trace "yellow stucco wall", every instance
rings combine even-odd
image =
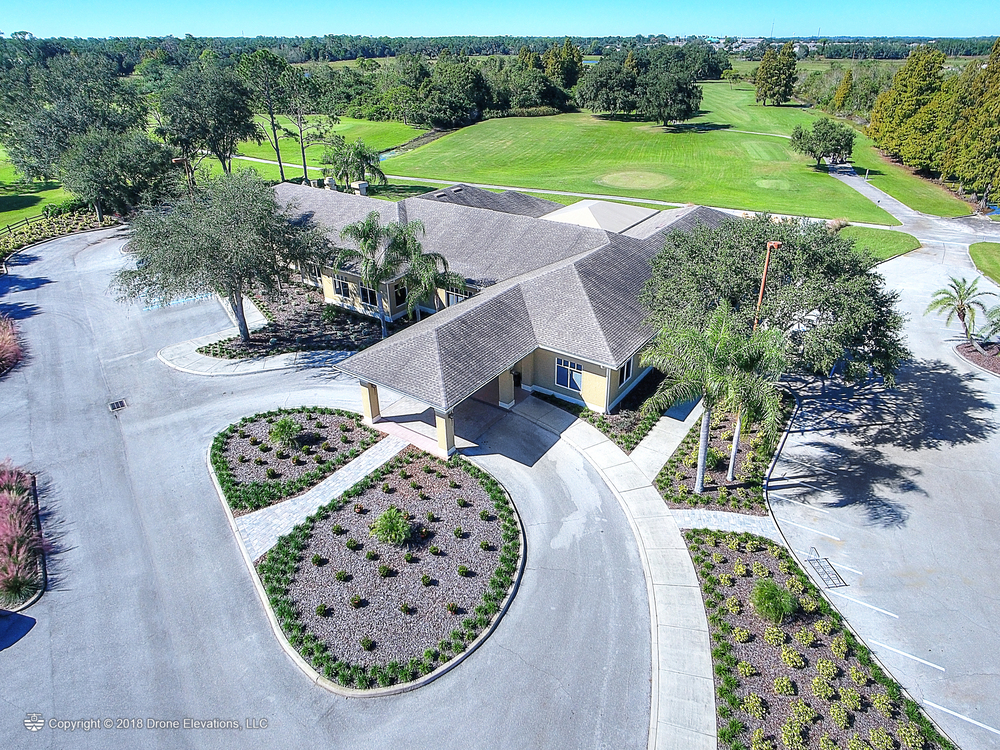
[[[360,296],[360,289],[361,281],[359,276],[345,272],[339,272],[332,268],[324,267],[321,274],[322,285],[325,301],[359,311],[374,313],[375,305],[370,306],[363,303]],[[383,303],[383,308],[390,319],[394,319],[406,313],[406,305],[395,306],[395,296],[393,292],[393,284],[382,285]],[[338,275],[347,280],[350,294],[347,298],[334,294],[333,277]]]
[[[632,376],[619,387],[619,370],[611,371],[611,379],[609,403],[613,403],[620,393],[624,391],[630,387],[641,373],[643,369],[639,363],[639,354],[632,356]]]
[[[605,368],[543,349],[536,349],[533,355],[533,385],[571,399],[584,402],[590,409],[600,412],[606,411],[607,378]],[[555,379],[555,369],[557,356],[583,365],[582,390],[579,392],[557,385]]]

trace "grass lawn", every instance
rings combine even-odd
[[[381,152],[396,147],[420,135],[424,130],[395,122],[376,122],[342,117],[333,130],[348,141],[362,139],[369,146]],[[290,166],[294,177],[301,172],[301,155],[297,141],[291,138],[281,138],[279,143],[287,174]],[[239,154],[250,157],[275,160],[275,152],[266,141],[261,144],[246,142],[240,144]],[[318,165],[325,147],[321,144],[314,144],[306,149],[307,164]],[[279,123],[294,131],[294,127],[287,117],[279,117]],[[258,121],[266,128],[266,119],[258,116]],[[298,173],[295,173],[295,165],[298,165]]]
[[[792,152],[787,138],[724,131],[731,129],[780,134],[791,130],[795,123],[812,123],[814,116],[797,107],[763,107],[752,104],[753,90],[745,85],[731,90],[728,83],[707,83],[702,113],[694,122],[679,128],[665,128],[649,122],[600,118],[583,112],[536,118],[505,118],[486,121],[440,138],[424,146],[385,161],[383,168],[388,174],[506,185],[615,195],[829,218],[845,217],[857,222],[896,224],[889,215],[845,185],[812,168],[808,159]]]
[[[12,165],[7,161],[5,152],[0,148],[0,227],[15,223],[28,216],[34,216],[41,213],[46,204],[60,202],[71,197],[57,182],[49,181],[44,182],[34,181],[26,183],[21,182]]]
[[[972,212],[970,206],[940,185],[913,175],[905,167],[891,162],[882,157],[876,149],[872,141],[860,133],[856,142],[852,160],[855,169],[858,174],[864,176],[866,170],[870,170],[869,182],[911,208],[926,214],[944,217],[955,217],[968,215]]]
[[[996,283],[1000,285],[1000,243],[986,242],[981,242],[970,245],[970,255],[978,270],[987,276]]]
[[[880,260],[885,260],[918,248],[922,245],[917,238],[902,232],[864,227],[849,226],[839,231],[842,237],[855,240],[857,247],[865,247]]]

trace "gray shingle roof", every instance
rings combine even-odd
[[[364,218],[370,211],[379,211],[383,222],[420,219],[424,223],[427,234],[420,239],[425,251],[441,253],[448,260],[450,268],[478,287],[488,286],[608,243],[608,234],[602,230],[539,220],[524,216],[415,198],[396,203],[282,182],[275,189],[280,204],[296,204],[296,212],[329,229],[328,234],[333,243],[340,244],[339,233],[348,224]]]
[[[385,221],[421,219],[428,233],[422,240],[425,250],[443,253],[452,269],[485,288],[480,294],[440,312],[341,362],[338,368],[361,379],[392,388],[446,412],[498,375],[540,346],[616,370],[651,338],[654,331],[645,324],[647,313],[637,299],[650,273],[649,261],[662,246],[664,232],[676,229],[688,231],[699,222],[716,227],[730,216],[701,206],[664,212],[639,225],[632,236],[418,197],[397,204],[300,186],[280,185],[276,190],[281,202],[296,201],[299,210],[327,227],[335,238],[342,227],[376,209]]]
[[[561,204],[513,191],[497,193],[463,184],[459,184],[433,191],[416,197],[418,199],[485,209],[505,213],[537,218],[561,208]]]

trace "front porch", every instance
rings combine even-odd
[[[448,411],[442,411],[415,398],[403,395],[383,409],[380,403],[378,385],[361,381],[362,404],[365,423],[387,434],[403,438],[418,448],[438,457],[446,459],[458,450],[476,447],[479,437],[506,415],[509,410],[529,397],[529,392],[514,386],[513,375],[505,371]]]

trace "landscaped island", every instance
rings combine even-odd
[[[257,563],[257,569],[278,623],[291,645],[324,677],[346,687],[368,689],[410,682],[429,674],[469,648],[503,611],[522,564],[521,527],[506,491],[491,477],[459,457],[445,462],[411,449],[397,457],[297,526]]]
[[[803,750],[807,748],[859,750],[894,750],[898,748],[952,748],[893,679],[884,672],[784,549],[758,536],[700,529],[684,532],[698,574],[712,634],[720,747],[757,750]]]
[[[306,490],[358,456],[383,436],[362,423],[360,414],[322,407],[301,407],[296,409],[275,410],[246,417],[218,434],[212,444],[211,463],[225,498],[236,516],[259,509]]]

